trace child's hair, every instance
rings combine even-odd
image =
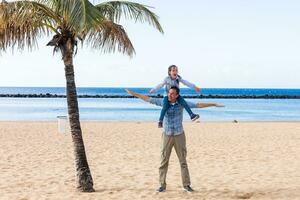
[[[168,75],[170,78],[170,72],[172,69],[173,68],[177,68],[178,71],[178,67],[175,65],[170,65],[168,68]],[[179,80],[177,79],[176,80],[176,81],[179,85]],[[180,79],[182,77],[177,74],[177,75]]]
[[[172,69],[173,68],[177,68],[178,71],[178,67],[175,65],[170,65],[168,68],[168,74],[170,77],[170,73]]]

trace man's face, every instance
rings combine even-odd
[[[170,89],[168,93],[168,99],[171,103],[175,103],[178,96],[177,91],[174,89]]]

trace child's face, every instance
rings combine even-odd
[[[177,67],[172,67],[170,73],[171,78],[174,78],[174,80],[177,76],[178,71]]]

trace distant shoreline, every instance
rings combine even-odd
[[[194,99],[300,99],[300,96],[296,95],[181,95],[185,98]],[[66,95],[62,95],[46,93],[47,94],[0,94],[0,98],[66,98]],[[78,98],[135,98],[135,97],[127,95],[78,95]],[[162,98],[163,96],[159,94],[157,95],[148,95],[151,97],[158,98]]]

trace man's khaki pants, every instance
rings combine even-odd
[[[168,168],[169,160],[173,146],[174,146],[176,153],[180,163],[181,169],[182,182],[183,186],[191,185],[190,184],[190,179],[186,158],[187,153],[186,146],[186,140],[185,135],[184,133],[176,136],[168,136],[163,133],[162,134],[162,138],[161,159],[161,163],[159,169],[159,180],[160,184],[162,187],[166,187],[166,177]]]

